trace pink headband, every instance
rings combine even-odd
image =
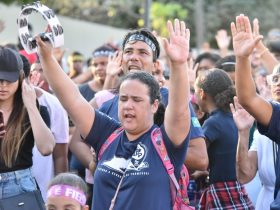
[[[47,193],[47,197],[55,196],[55,197],[59,196],[63,196],[74,199],[75,200],[81,204],[83,207],[86,203],[86,195],[80,190],[71,186],[67,185],[53,185],[55,186],[51,186]]]

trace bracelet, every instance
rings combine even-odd
[[[266,48],[260,53],[259,54],[260,59],[263,55],[264,54],[267,52],[269,52],[269,50],[270,49]]]

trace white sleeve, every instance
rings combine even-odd
[[[68,143],[69,139],[69,124],[68,117],[67,113],[62,106],[56,106],[55,109],[54,113],[56,113],[52,116],[55,118],[51,121],[51,130],[55,138],[57,144],[58,143],[62,144],[64,143]]]
[[[67,113],[59,101],[56,97],[50,94],[43,90],[43,94],[38,98],[40,104],[46,106],[48,109],[50,117],[50,121],[51,123],[50,128],[54,136],[56,143],[64,144],[69,142],[69,126],[68,115]]]
[[[253,140],[250,148],[249,151],[256,151],[257,153],[258,142],[260,138],[261,134],[259,133],[257,129],[254,131],[253,138]]]

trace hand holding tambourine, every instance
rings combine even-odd
[[[48,29],[46,32],[40,33],[40,36],[43,41],[49,41],[55,49],[56,48],[64,45],[64,38],[63,29],[58,19],[52,10],[39,2],[34,2],[34,3],[23,6],[20,14],[17,21],[20,40],[23,47],[28,54],[35,53],[37,50],[37,45],[34,37],[32,37],[29,31],[28,26],[28,16],[33,12],[39,12],[48,23]]]

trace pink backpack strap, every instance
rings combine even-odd
[[[156,128],[152,131],[151,138],[154,146],[158,154],[161,159],[168,174],[173,184],[170,185],[171,189],[172,196],[172,200],[175,201],[176,195],[176,191],[180,190],[179,189],[179,184],[175,176],[174,171],[174,167],[168,155],[165,145],[163,141],[162,135],[160,129],[161,128]],[[175,195],[174,193],[175,190]]]
[[[162,135],[160,128],[155,128],[152,132],[151,137],[154,147],[156,150],[163,163],[166,170],[170,178],[170,185],[173,207],[173,209],[195,209],[188,205],[189,203],[188,197],[187,194],[187,189],[189,177],[188,172],[184,164],[180,172],[180,177],[179,184],[175,176],[174,171],[174,167],[169,157],[163,140]]]
[[[111,144],[119,135],[121,132],[122,134],[123,128],[121,127],[117,129],[108,137],[108,138],[103,144],[100,149],[98,155],[98,160],[100,160],[102,156],[105,151]]]

